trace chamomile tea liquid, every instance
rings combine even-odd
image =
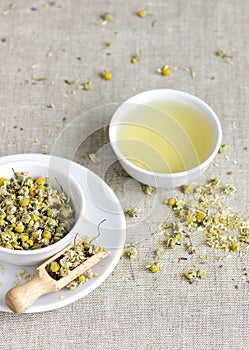
[[[117,141],[123,155],[132,163],[142,168],[150,171],[163,173],[182,172],[194,168],[204,161],[208,157],[212,150],[214,137],[212,128],[202,111],[185,102],[178,102],[156,101],[146,105],[134,105],[127,116],[126,121],[119,125],[117,129]]]

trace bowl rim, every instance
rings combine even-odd
[[[64,248],[61,246],[63,242],[62,241],[66,242],[66,241],[70,242],[70,241],[73,236],[73,230],[81,220],[82,212],[84,212],[85,205],[85,201],[83,193],[80,187],[77,182],[74,178],[70,176],[69,181],[72,182],[80,195],[80,199],[81,203],[77,217],[73,225],[70,230],[62,239],[57,242],[53,243],[48,246],[32,250],[25,250],[10,249],[0,246],[0,261],[1,259],[1,253],[8,254],[6,255],[26,256],[26,257],[30,256],[30,258],[35,255],[37,256],[43,254],[57,252]],[[13,161],[8,161],[4,163],[0,163],[0,170],[1,166],[5,166],[9,163],[18,162],[29,162],[38,164],[43,166],[49,170],[49,163],[41,161],[29,159],[21,159]]]
[[[220,121],[217,115],[211,107],[204,101],[198,97],[189,93],[180,90],[170,89],[153,89],[151,90],[147,90],[134,95],[123,102],[114,113],[111,119],[109,127],[109,137],[111,145],[118,158],[119,161],[124,164],[138,172],[146,176],[153,176],[154,178],[165,179],[180,178],[187,175],[191,175],[207,167],[216,155],[220,146],[222,138],[222,130]],[[212,118],[215,123],[215,128],[212,123],[212,129],[216,132],[215,143],[212,150],[208,156],[205,160],[195,167],[181,172],[166,173],[150,171],[139,167],[128,160],[121,151],[117,144],[117,139],[115,138],[115,134],[114,127],[117,127],[119,123],[125,122],[125,119],[120,117],[118,113],[122,107],[126,104],[131,103],[136,104],[135,100],[140,97],[147,94],[154,94],[157,93],[166,93],[173,94],[191,99],[194,102],[196,102],[204,107]],[[145,105],[147,104],[138,103],[139,104]],[[207,119],[210,124],[209,118]]]

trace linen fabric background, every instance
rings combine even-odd
[[[238,190],[229,203],[235,212],[246,212],[248,208],[248,139],[249,81],[248,0],[134,1],[81,0],[47,2],[43,1],[4,1],[0,1],[0,156],[18,153],[36,153],[57,154],[88,167],[102,177],[115,192],[125,210],[138,201],[142,210],[138,218],[127,218],[127,244],[149,238],[137,246],[139,253],[134,262],[122,258],[110,277],[98,288],[84,298],[62,308],[41,313],[17,314],[0,312],[0,347],[7,350],[60,349],[135,349],[156,350],[163,349],[202,350],[231,349],[237,350],[249,348],[248,323],[248,257],[241,258],[236,252],[221,262],[218,258],[222,253],[210,250],[201,238],[196,238],[198,253],[191,257],[181,248],[167,251],[161,260],[162,269],[154,275],[145,268],[154,260],[160,237],[151,233],[156,231],[168,212],[163,202],[172,194],[159,188],[149,196],[144,195],[139,184],[125,173],[116,161],[109,144],[107,126],[113,112],[121,102],[141,91],[158,88],[177,89],[191,93],[206,101],[215,111],[221,120],[224,143],[228,145],[227,152],[218,156],[205,177],[219,176],[223,183],[232,183]],[[207,278],[195,285],[181,279],[183,272],[196,266],[207,270]],[[156,70],[165,65],[171,66],[171,75],[161,76]],[[208,254],[212,257],[204,266],[198,265],[198,256]],[[113,73],[111,81],[106,81],[100,76],[105,68]],[[84,91],[81,84],[88,81],[94,82],[94,90]],[[104,13],[111,13],[115,18],[105,24],[101,18]],[[95,164],[88,158],[90,153],[96,154],[101,161]],[[218,57],[215,52],[222,49],[227,51],[228,58]],[[141,53],[141,61],[131,64],[131,56]],[[136,13],[141,9],[146,9],[148,16],[140,19]],[[78,128],[74,121],[79,115],[81,119]],[[0,281],[4,282],[4,271],[0,271]],[[184,255],[188,260],[179,260]],[[233,175],[226,175],[231,170]]]

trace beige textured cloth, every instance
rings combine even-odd
[[[105,179],[114,190],[125,210],[141,199],[142,213],[137,219],[127,218],[127,243],[141,240],[156,230],[166,215],[166,207],[162,203],[170,194],[165,190],[158,190],[150,197],[144,197],[139,184],[128,176],[115,161],[108,143],[107,131],[103,126],[107,124],[116,105],[138,92],[156,88],[173,88],[191,93],[205,100],[216,112],[222,123],[224,143],[228,144],[227,157],[220,155],[216,160],[219,166],[210,166],[208,176],[220,176],[224,182],[232,180],[225,173],[230,170],[234,173],[232,181],[237,190],[236,197],[230,201],[235,210],[248,210],[248,139],[249,81],[248,0],[137,1],[75,0],[48,2],[27,0],[10,2],[3,0],[0,4],[0,156],[18,153],[52,153],[71,159],[90,168]],[[186,255],[185,249],[168,250],[162,259],[162,270],[156,274],[149,273],[144,267],[155,258],[154,254],[160,236],[140,243],[138,260],[132,261],[132,270],[128,260],[122,259],[112,274],[104,283],[85,298],[59,309],[42,313],[17,315],[0,312],[0,347],[7,350],[62,349],[132,349],[209,350],[226,349],[243,350],[249,347],[248,318],[248,258],[240,258],[235,252],[230,259],[221,262],[213,258],[205,266],[207,279],[191,285],[181,279],[182,272],[198,263],[198,256],[206,253],[219,256],[219,251],[212,254],[205,244],[201,244],[197,254],[179,262],[178,258]],[[101,163],[94,164],[89,161],[88,154],[100,151]],[[167,64],[172,68],[170,76],[159,75],[156,70]],[[79,85],[90,80],[96,85],[92,91],[81,90]],[[103,80],[100,73],[105,69],[111,70],[113,77],[110,81]],[[107,12],[113,14],[114,20],[104,24],[100,17]],[[223,48],[232,58],[223,59],[214,53]],[[135,12],[145,7],[149,15],[140,19]],[[131,65],[131,56],[141,52],[141,61]],[[76,116],[82,116],[79,129],[74,122]]]

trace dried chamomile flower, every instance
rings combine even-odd
[[[165,242],[165,246],[168,248],[174,248],[177,246],[181,245],[181,242],[184,236],[183,227],[183,226],[181,223],[175,222],[169,227],[171,228],[171,232],[169,236],[166,240]]]
[[[166,65],[161,68],[157,69],[157,72],[162,75],[165,76],[169,76],[171,74],[171,70],[170,66]]]
[[[234,252],[240,251],[239,250],[241,246],[242,245],[238,242],[236,242],[232,243],[232,245],[230,246],[230,250]]]
[[[214,178],[209,179],[205,185],[205,187],[209,187],[218,188],[220,184],[220,179],[216,177]]]
[[[93,82],[92,81],[89,81],[85,82],[79,85],[78,88],[80,90],[90,91],[94,89],[95,86]]]
[[[148,14],[146,9],[141,9],[137,12],[137,16],[141,18],[145,18]]]
[[[243,223],[239,229],[239,238],[240,242],[242,242],[248,244],[249,244],[249,227],[244,225]]]
[[[147,268],[145,269],[149,269],[152,273],[157,273],[159,270],[160,272],[161,266],[158,262],[153,262],[145,267]]]
[[[167,248],[175,248],[177,246],[181,245],[181,241],[183,237],[183,233],[179,232],[176,232],[171,235],[171,236],[166,239],[165,244]]]
[[[126,212],[129,217],[137,217],[138,215],[141,211],[141,209],[136,206],[135,206],[131,207],[131,208],[126,211],[128,212]]]
[[[14,172],[15,177],[8,179],[4,177],[0,178],[0,245],[8,249],[25,250],[42,248],[52,244],[63,238],[70,230],[74,222],[74,214],[70,199],[65,194],[62,189],[58,191],[43,177],[33,179],[28,173],[22,172]]]
[[[158,258],[159,258],[164,255],[165,251],[163,247],[159,247],[161,248],[157,249],[156,254]]]
[[[196,275],[197,278],[201,279],[205,279],[207,275],[206,271],[201,269],[199,270],[197,270]]]
[[[54,261],[50,262],[46,268],[47,272],[53,279],[58,280],[63,277],[67,276],[71,271],[95,254],[104,250],[102,246],[99,246],[91,242],[85,241],[81,241],[76,243],[72,246],[70,250],[68,250],[61,255]],[[89,270],[81,276],[79,276],[67,286],[69,289],[73,289],[79,285],[85,282],[89,279],[97,276],[97,274]]]
[[[190,270],[186,271],[183,275],[183,278],[187,280],[190,284],[194,284],[192,283],[199,281],[197,280],[205,279],[207,275],[206,271],[201,269],[200,269],[196,271]]]
[[[172,224],[166,221],[165,221],[161,224],[161,228],[164,229],[169,229],[172,225]]]
[[[198,210],[195,214],[195,220],[196,222],[201,223],[203,222],[206,216],[205,212],[201,211],[203,210]]]
[[[111,80],[112,78],[112,73],[108,70],[104,70],[102,74],[103,79],[106,80]]]
[[[236,192],[236,188],[232,185],[230,184],[226,184],[223,190],[223,192],[227,195],[231,195],[235,193]]]
[[[93,270],[87,270],[86,273],[79,276],[73,281],[66,286],[67,289],[73,290],[77,287],[87,282],[88,280],[98,276],[98,273],[91,271]]]
[[[110,13],[104,13],[101,17],[102,21],[103,19],[102,25],[104,25],[113,20],[114,18],[114,16]]]
[[[167,204],[171,207],[175,207],[177,203],[177,198],[173,197],[172,197],[168,199]]]
[[[227,145],[225,144],[221,144],[219,148],[218,153],[224,153],[227,149]]]
[[[232,60],[231,60],[233,57],[227,53],[227,51],[223,49],[220,49],[216,51],[215,54],[219,57],[225,61],[223,62],[229,63],[227,64],[232,64]]]
[[[131,61],[132,64],[135,64],[141,60],[141,54],[136,54],[132,56]]]
[[[193,193],[194,186],[191,184],[186,184],[181,187],[181,191],[186,194],[190,194]]]
[[[0,180],[0,186],[3,186],[6,181],[8,181],[8,178],[4,177],[1,177]]]
[[[196,250],[192,243],[185,243],[185,247],[188,253],[190,254],[194,254]]]
[[[137,257],[138,253],[138,252],[137,248],[136,248],[132,246],[132,247],[125,248],[125,256],[129,259],[135,259]]]
[[[196,280],[196,272],[192,270],[189,270],[185,272],[183,276],[190,284],[194,283]]]
[[[226,57],[227,53],[226,50],[220,49],[216,51],[216,55],[222,58]]]
[[[151,195],[153,191],[153,187],[148,185],[143,185],[142,188],[143,192],[148,195]]]
[[[222,58],[228,58],[226,57],[231,58],[233,57],[230,55],[228,55],[227,51],[223,49],[220,49],[216,51],[216,55]]]

